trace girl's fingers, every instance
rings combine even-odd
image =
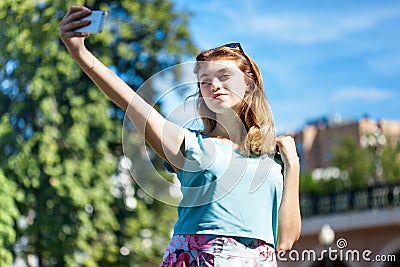
[[[74,30],[81,27],[86,25],[90,23],[80,23],[78,24],[73,24],[61,25],[60,28],[60,36],[63,38],[69,38],[67,39],[74,37],[87,37],[90,35],[86,33],[84,34],[81,32],[75,32]]]
[[[276,138],[276,142],[279,147],[287,145],[291,145],[292,144],[294,145],[295,142],[293,137],[289,136],[279,136]]]
[[[74,18],[74,17],[78,16],[80,15],[76,15],[80,13],[79,12],[83,13],[81,12],[85,13],[85,12],[90,14],[90,9],[87,8],[83,6],[72,6],[68,11],[66,15],[65,15],[63,19],[66,19],[70,17]]]
[[[62,21],[60,22],[61,26],[65,26],[68,30],[71,28],[88,25],[86,24],[91,22],[88,21],[82,20],[81,19],[83,18],[89,15],[90,15],[91,11],[88,9],[84,7],[76,7],[74,10],[72,7],[64,17]],[[73,10],[72,12],[70,11]]]
[[[91,11],[89,9],[85,9],[80,11],[79,11],[72,14],[66,17],[65,18],[66,23],[68,23],[79,20],[91,14]]]
[[[295,141],[293,137],[289,136],[280,136],[276,138],[276,142],[279,148],[279,150],[284,159],[295,158],[297,158],[297,155]]]
[[[70,39],[68,38],[79,37],[87,37],[91,34],[89,33],[80,32],[68,31],[70,32],[62,33],[62,37],[65,38]]]
[[[293,137],[289,136],[278,136],[276,139],[276,143],[278,146],[280,151],[286,154],[286,153],[291,152],[296,149],[296,145]]]
[[[75,32],[73,31],[79,28],[90,24],[90,20],[81,19],[87,16],[91,13],[90,9],[87,8],[82,6],[74,6],[69,9],[69,10],[60,23],[60,34],[62,38],[84,37],[88,37],[90,35],[86,33],[81,33]]]
[[[90,24],[90,21],[88,20],[77,20],[79,21],[75,21],[65,24],[65,23],[61,25],[61,30],[65,32],[72,31],[76,29]]]

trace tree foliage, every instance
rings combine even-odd
[[[373,154],[367,150],[363,148],[361,148],[355,139],[350,137],[344,137],[338,145],[333,148],[333,165],[336,166],[343,171],[347,171],[347,187],[353,189],[367,186],[369,182],[373,179],[374,172],[373,171]]]
[[[106,9],[109,13],[105,31],[87,39],[87,45],[100,59],[128,83],[134,90],[151,75],[165,67],[179,62],[182,57],[195,51],[186,26],[188,15],[175,12],[172,3],[167,0],[131,1],[66,1],[27,1],[1,0],[0,5],[0,29],[2,33],[0,40],[0,185],[0,266],[8,266],[17,257],[27,260],[28,255],[36,255],[40,266],[121,266],[155,264],[161,260],[162,250],[167,242],[175,215],[174,209],[150,199],[137,188],[133,188],[137,202],[136,207],[128,209],[122,197],[116,197],[109,192],[115,189],[109,180],[117,171],[118,159],[122,153],[121,145],[122,119],[124,113],[111,103],[82,72],[68,54],[58,37],[59,23],[69,6],[86,4],[90,9]],[[155,93],[149,90],[148,98]]]
[[[16,192],[16,185],[13,181],[6,179],[3,172],[0,170],[0,213],[1,214],[0,221],[0,264],[1,266],[11,262],[13,256],[10,250],[16,239],[16,232],[14,228],[15,222],[19,215],[15,199],[14,199]]]
[[[398,183],[400,182],[400,142],[394,140],[390,140],[378,150],[371,148],[362,148],[353,138],[343,138],[341,142],[333,149],[333,164],[348,173],[348,182],[347,188],[354,189],[368,186],[376,181],[375,172],[374,168],[376,163],[374,161],[378,156],[382,170],[382,182],[387,184]]]
[[[389,142],[387,146],[385,146],[382,152],[381,158],[383,173],[383,177],[387,183],[400,183],[400,142],[398,141],[396,142]]]
[[[354,138],[350,137],[343,137],[337,145],[333,147],[332,152],[333,156],[332,165],[338,168],[342,171],[342,177],[338,178],[323,179],[317,181],[313,179],[311,174],[306,174],[301,177],[301,192],[320,195],[332,193],[334,191],[354,190],[355,189],[365,188],[371,185],[375,182],[374,163],[375,150],[368,148],[362,148]],[[394,140],[393,142],[389,142],[383,146],[380,155],[383,183],[391,184],[396,183],[400,183],[400,142]]]

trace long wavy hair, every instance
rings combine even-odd
[[[196,64],[194,68],[194,73],[198,76],[199,71],[203,62],[214,60],[234,60],[239,69],[244,73],[249,87],[244,96],[240,104],[237,106],[236,113],[245,127],[246,133],[244,141],[241,145],[240,149],[244,152],[251,155],[273,154],[275,152],[276,140],[276,131],[272,113],[269,103],[265,95],[262,78],[259,68],[253,60],[240,49],[223,46],[203,51],[198,54],[196,58]],[[204,126],[203,133],[206,134],[214,130],[217,124],[216,118],[216,114],[208,108],[201,93],[200,86],[198,82],[198,90],[195,95],[197,98],[197,111],[200,116]]]

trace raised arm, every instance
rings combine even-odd
[[[80,19],[89,15],[91,11],[87,8],[82,6],[72,6],[63,19],[60,24],[60,37],[67,48],[70,54],[82,69],[99,88],[116,104],[125,111],[136,128],[145,138],[147,142],[155,151],[158,154],[177,168],[182,164],[183,160],[180,154],[180,148],[184,138],[182,127],[167,120],[149,104],[137,94],[123,81],[93,55],[85,46],[84,41],[90,34],[84,33],[74,32],[74,29],[87,25],[90,21]]]
[[[284,186],[282,199],[279,211],[278,226],[278,240],[276,250],[278,251],[287,251],[291,249],[295,241],[297,241],[300,235],[301,227],[301,220],[299,198],[299,174],[300,170],[299,161],[296,150],[294,139],[288,136],[277,137],[277,143],[279,147],[284,165]]]

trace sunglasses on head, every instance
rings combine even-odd
[[[230,43],[222,45],[222,47],[226,47],[231,48],[238,49],[242,52],[244,53],[243,48],[242,50],[241,44],[236,42],[237,43]]]
[[[253,68],[252,64],[250,60],[242,48],[240,43],[236,42],[237,43],[229,43],[221,46],[221,47],[225,47],[234,49],[238,49],[245,58],[247,61],[250,67],[250,70],[252,74],[254,79],[257,79],[257,77]]]

